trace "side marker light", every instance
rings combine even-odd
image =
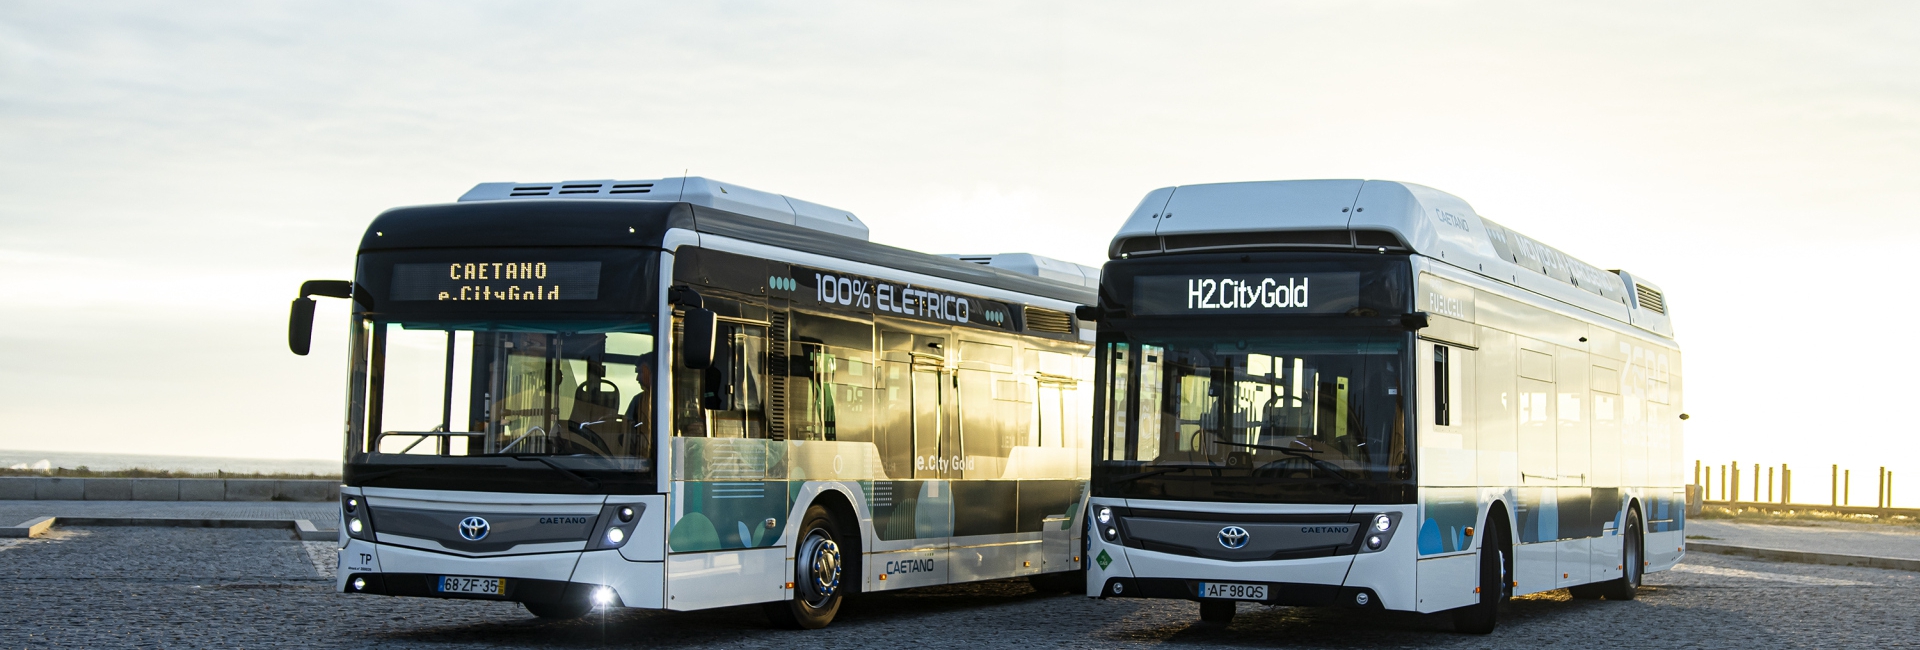
[[[1464,531],[1464,535],[1471,538],[1474,534],[1474,527],[1465,527]]]

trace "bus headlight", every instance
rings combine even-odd
[[[1110,525],[1113,520],[1113,513],[1110,507],[1100,507],[1096,512],[1096,521],[1103,527]]]
[[[615,504],[603,506],[594,535],[589,538],[590,542],[588,550],[602,550],[618,548],[635,535],[645,508],[645,504]]]
[[[1372,518],[1368,528],[1364,532],[1364,537],[1361,541],[1359,552],[1366,553],[1381,551],[1389,544],[1392,538],[1397,531],[1397,526],[1401,513],[1394,512],[1378,514]]]
[[[364,530],[364,526],[361,520],[357,517],[353,517],[348,520],[347,527],[351,534],[361,534]]]

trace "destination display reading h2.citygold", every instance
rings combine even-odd
[[[1138,315],[1227,314],[1343,313],[1357,304],[1360,274],[1353,272],[1327,272],[1323,273],[1285,273],[1140,276],[1135,278],[1133,312]]]

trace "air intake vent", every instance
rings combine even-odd
[[[1664,300],[1661,292],[1637,283],[1635,285],[1638,301],[1640,307],[1657,313],[1665,314]]]
[[[1026,327],[1028,331],[1068,334],[1073,334],[1073,316],[1067,313],[1048,309],[1033,307],[1025,307],[1024,311]]]
[[[1349,230],[1336,230],[1319,230],[1198,234],[1186,235],[1168,235],[1163,238],[1168,251],[1227,248],[1268,247],[1276,246],[1337,247],[1345,248],[1353,245]]]
[[[1405,251],[1408,247],[1392,232],[1364,230],[1327,229],[1287,231],[1212,233],[1137,237],[1120,240],[1114,249],[1117,254],[1136,255],[1164,252],[1201,252],[1213,250],[1345,250],[1354,248]]]
[[[1161,243],[1158,237],[1149,236],[1124,239],[1117,245],[1117,251],[1122,254],[1156,253],[1161,251]]]

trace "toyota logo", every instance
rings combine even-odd
[[[1218,542],[1227,549],[1240,549],[1246,546],[1250,537],[1248,531],[1238,526],[1228,526],[1221,529],[1218,534]]]
[[[485,519],[478,517],[467,517],[458,524],[458,531],[461,537],[469,541],[479,541],[485,538],[489,531],[489,524]],[[1225,534],[1223,530],[1223,544]]]

